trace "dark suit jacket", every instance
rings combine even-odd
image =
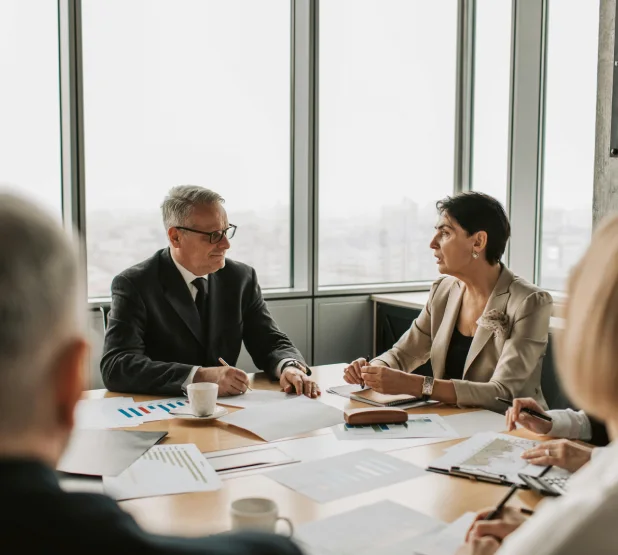
[[[200,316],[185,281],[172,260],[169,249],[163,249],[147,260],[126,270],[114,278],[112,285],[112,302],[101,365],[104,384],[110,390],[124,392],[178,395],[193,366],[219,366],[219,356],[232,365],[236,364],[243,340],[256,366],[274,377],[276,366],[283,358],[293,358],[304,362],[301,355],[285,334],[280,331],[270,314],[264,301],[254,268],[228,259],[224,268],[208,276],[209,295],[207,321],[207,337],[202,332]]]
[[[237,555],[244,554],[267,555],[301,555],[300,551],[291,541],[280,536],[266,534],[250,533],[217,535],[206,538],[183,538],[148,534],[139,527],[132,517],[120,509],[112,499],[102,495],[79,493],[66,493],[60,489],[54,471],[42,464],[32,460],[2,459],[0,463],[0,500],[4,509],[0,525],[3,553],[41,554],[56,553],[64,555],[70,554],[109,555],[115,553],[197,555]]]

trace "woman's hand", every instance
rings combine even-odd
[[[507,425],[508,431],[512,431],[516,429],[516,423],[520,424],[527,429],[535,433],[544,435],[549,433],[552,427],[552,423],[535,417],[521,411],[522,408],[528,408],[545,415],[547,414],[541,406],[533,398],[521,398],[513,400],[513,406],[507,410],[506,415]]]
[[[364,358],[358,358],[348,365],[344,370],[344,379],[347,383],[354,384],[364,385],[361,374],[362,367],[366,366],[368,361]]]
[[[394,394],[409,393],[406,389],[410,387],[406,380],[413,376],[401,371],[382,366],[363,366],[361,370],[361,378],[366,386],[380,393],[389,394]]]
[[[527,520],[528,516],[525,515],[518,509],[510,507],[504,507],[500,512],[498,519],[484,520],[495,508],[491,508],[478,512],[475,520],[468,531],[466,538],[466,542],[486,536],[491,536],[501,541],[506,537],[513,532]]]
[[[461,546],[456,553],[456,555],[494,555],[498,550],[500,546],[499,542],[495,538],[488,536],[480,538],[475,538]]]
[[[525,459],[531,464],[543,466],[554,465],[574,473],[591,460],[592,452],[594,448],[565,439],[560,439],[541,443],[535,447],[526,451],[521,455]]]

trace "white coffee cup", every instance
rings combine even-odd
[[[266,498],[244,498],[235,500],[231,505],[232,530],[249,529],[271,532],[275,532],[276,524],[279,520],[285,521],[289,527],[288,535],[292,537],[293,531],[293,525],[290,519],[278,516],[278,508],[275,502]]]
[[[187,386],[187,391],[191,412],[196,416],[211,416],[215,411],[218,392],[218,385],[213,383],[205,382],[200,382],[198,383],[192,383]]]

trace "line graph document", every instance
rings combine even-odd
[[[516,484],[523,485],[523,481],[519,478],[518,473],[523,473],[535,476],[540,476],[547,467],[532,465],[520,457],[523,453],[540,442],[492,432],[477,434],[463,442],[447,450],[443,456],[433,461],[429,467],[448,471],[457,466],[461,471],[493,478],[498,478]]]
[[[221,488],[221,481],[215,471],[206,459],[199,451],[195,444],[155,445],[118,476],[114,477],[104,477],[103,482],[105,493],[117,500],[122,500],[164,495],[194,492],[213,491]]]
[[[266,476],[320,503],[324,503],[387,486],[422,476],[423,472],[419,467],[386,454],[368,449],[293,466],[269,472]]]

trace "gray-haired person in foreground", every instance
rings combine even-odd
[[[74,251],[64,233],[53,219],[30,203],[15,196],[0,193],[0,504],[5,508],[0,524],[0,535],[5,552],[108,554],[112,553],[187,554],[266,554],[296,555],[301,553],[291,541],[274,535],[251,533],[221,535],[208,538],[182,538],[147,534],[111,499],[102,495],[63,492],[59,486],[54,469],[66,446],[73,424],[75,406],[82,392],[82,374],[87,345],[83,335],[85,310],[79,301],[77,265]]]
[[[157,252],[150,258],[122,272],[112,282],[112,302],[101,365],[103,381],[108,389],[123,392],[169,395],[178,395],[192,382],[211,382],[219,384],[219,395],[237,395],[246,392],[249,382],[247,373],[235,367],[243,341],[257,368],[263,370],[287,392],[314,398],[321,394],[318,385],[309,378],[310,372],[300,353],[275,323],[264,301],[255,270],[243,263],[225,259],[236,229],[228,220],[221,195],[203,187],[186,185],[172,188],[162,205],[163,224],[166,230],[169,246]],[[231,365],[221,366],[220,359]]]

